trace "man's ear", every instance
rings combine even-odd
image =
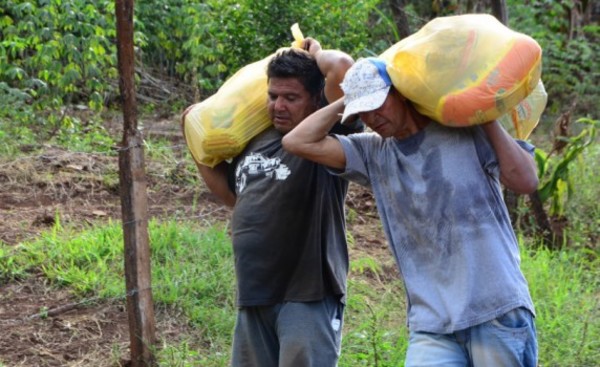
[[[322,103],[324,98],[322,93],[319,93],[314,96],[313,97],[313,101],[315,105],[316,109],[320,109],[323,105]]]
[[[392,86],[390,89],[390,94],[394,94],[400,101],[404,102],[408,99],[400,93],[396,88]]]
[[[413,104],[411,100],[410,100],[399,92],[398,90],[394,89],[393,88],[393,92],[391,92],[396,100],[397,101],[406,105],[408,105],[412,106]]]

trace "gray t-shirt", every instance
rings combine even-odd
[[[519,248],[502,195],[499,179],[499,168],[495,153],[481,127],[451,128],[432,122],[423,130],[407,139],[383,138],[373,133],[356,134],[346,137],[338,136],[346,155],[346,169],[340,176],[372,187],[385,232],[405,283],[408,305],[408,323],[411,330],[424,332],[449,333],[488,321],[513,309],[522,306],[534,312],[526,281],[520,269]]]
[[[232,218],[232,238],[238,287],[237,302],[239,306],[270,305],[286,301],[305,302],[320,300],[329,295],[338,295],[343,297],[346,291],[346,279],[348,268],[348,257],[345,230],[344,201],[348,186],[348,182],[330,173],[322,166],[295,156],[285,151],[281,143],[282,135],[271,127],[253,139],[233,164],[235,168],[235,190],[237,199]]]

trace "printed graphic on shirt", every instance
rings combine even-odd
[[[268,158],[259,153],[251,153],[238,163],[235,174],[236,178],[236,188],[238,193],[241,193],[244,189],[249,175],[264,175],[269,178],[273,178],[276,180],[285,180],[291,172],[285,164],[281,164],[281,159],[277,157],[273,158]]]

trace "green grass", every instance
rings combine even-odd
[[[571,174],[574,180],[575,191],[570,194],[566,204],[566,211],[570,222],[567,232],[570,247],[583,249],[590,248],[597,254],[600,247],[600,206],[598,199],[600,196],[600,137],[598,142],[590,146],[585,152],[583,156],[578,157],[578,160],[572,164],[571,170]]]
[[[373,279],[369,272],[359,272],[353,271],[349,279],[347,308],[345,314],[342,353],[339,363],[339,367],[368,366],[403,366],[404,355],[407,347],[408,331],[405,325],[405,316],[406,305],[402,283],[399,279],[384,283]],[[363,259],[357,259],[356,262],[362,263]]]
[[[529,282],[537,313],[536,324],[538,333],[540,361],[542,365],[559,366],[595,366],[600,360],[600,306],[599,300],[600,272],[600,259],[581,251],[567,250],[557,252],[541,249],[523,257],[522,268]]]
[[[235,312],[233,297],[235,292],[231,245],[225,228],[214,227],[199,229],[192,223],[170,221],[162,223],[151,222],[149,226],[152,252],[153,297],[157,308],[179,309],[196,332],[188,336],[183,335],[177,340],[162,340],[157,354],[161,366],[227,366]],[[536,307],[540,354],[540,363],[545,366],[593,366],[600,358],[599,288],[600,270],[598,257],[573,249],[554,252],[543,249],[530,251],[523,248],[522,267],[529,282]],[[0,246],[2,278],[24,277],[29,272],[42,270],[45,276],[57,286],[69,287],[82,298],[122,299],[125,295],[123,268],[123,243],[120,225],[109,222],[104,225],[75,233],[57,224],[52,231],[44,234],[37,240],[14,247]],[[385,282],[378,280],[376,274],[382,271],[370,258],[353,260],[349,286],[349,294],[344,328],[343,349],[340,366],[402,366],[407,343],[404,294],[400,281]]]
[[[195,330],[192,343],[181,335],[182,342],[171,346],[169,341],[163,341],[158,359],[165,361],[165,366],[184,366],[188,364],[172,364],[176,361],[189,361],[189,365],[216,366],[225,365],[228,358],[235,312],[234,305],[234,277],[231,245],[225,228],[214,227],[199,229],[194,224],[171,221],[160,223],[151,220],[149,227],[151,247],[153,301],[157,309],[165,308],[179,310]],[[123,241],[120,223],[108,223],[77,232],[62,227],[58,220],[53,229],[32,242],[23,243],[14,248],[0,243],[0,279],[22,278],[29,273],[40,271],[57,287],[68,287],[83,300],[96,301],[100,299],[122,301],[126,294],[124,278],[123,251]]]

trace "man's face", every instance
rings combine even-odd
[[[412,135],[414,129],[412,129],[412,120],[408,115],[408,107],[406,103],[406,99],[394,90],[391,90],[382,106],[375,110],[359,113],[360,119],[372,130],[385,138],[393,136],[400,139]]]
[[[269,80],[268,93],[268,113],[276,129],[284,135],[290,131],[305,118],[312,113],[317,110],[318,104],[317,98],[311,97],[309,93],[300,82],[297,78],[272,78]]]

